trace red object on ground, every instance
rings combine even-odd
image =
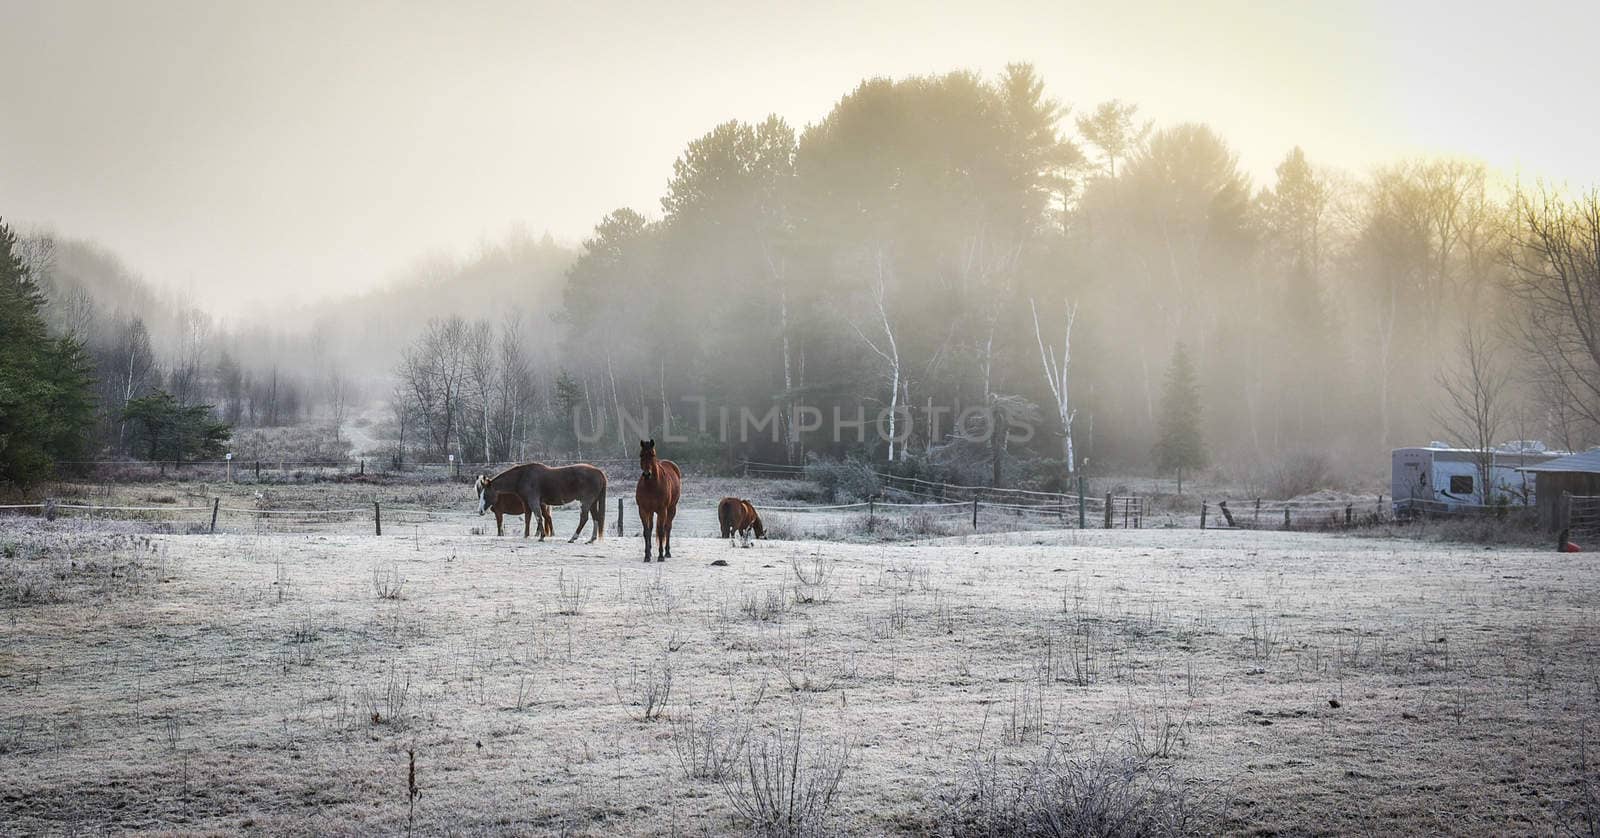
[[[1578,545],[1570,541],[1563,544],[1561,548],[1561,552],[1570,553],[1575,553],[1582,552],[1582,548]]]

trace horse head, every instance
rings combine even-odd
[[[475,482],[475,488],[480,502],[479,515],[483,515],[493,502],[493,496],[489,490],[490,482],[490,477],[481,473]]]
[[[653,480],[656,476],[658,463],[654,440],[640,440],[640,463],[642,475],[642,479]]]

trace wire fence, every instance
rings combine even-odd
[[[880,494],[862,501],[830,504],[761,504],[760,511],[773,513],[884,516],[910,514],[967,522],[971,528],[1018,526],[1042,528],[1143,528],[1150,513],[1147,498],[1135,495],[1094,495],[948,483],[869,469],[879,482]],[[382,501],[337,509],[277,508],[226,505],[216,498],[207,506],[124,506],[47,500],[41,503],[0,505],[0,513],[178,522],[213,532],[220,522],[253,521],[259,527],[305,527],[365,520],[378,532],[384,523],[416,523],[476,517],[473,512],[384,505]],[[518,462],[409,462],[402,470],[374,460],[234,460],[189,462],[105,460],[62,464],[126,471],[132,469],[179,474],[191,479],[274,482],[385,475],[467,480],[479,473],[493,474]],[[1201,501],[1197,523],[1200,529],[1321,530],[1365,526],[1411,515],[1432,515],[1461,510],[1430,509],[1426,502],[1385,504],[1383,494],[1367,501],[1348,498],[1295,500],[1235,499]],[[1575,532],[1600,533],[1600,497],[1571,497],[1572,528]],[[740,461],[736,469],[748,476],[799,480],[808,477],[805,465]],[[584,461],[614,473],[638,467],[633,458],[598,458]],[[1171,510],[1161,512],[1164,526],[1195,526],[1192,506],[1188,515]],[[715,512],[715,501],[685,501],[681,508]],[[621,527],[627,500],[619,500],[616,510]],[[1503,507],[1482,507],[1469,512],[1504,511]],[[551,466],[570,463],[549,459]]]
[[[189,533],[212,533],[243,522],[258,530],[293,531],[334,529],[383,535],[385,527],[453,521],[484,528],[483,519],[476,511],[428,509],[376,500],[365,504],[335,508],[249,506],[215,497],[206,505],[130,505],[69,502],[53,498],[34,503],[0,505],[0,521],[6,516],[29,516],[51,521],[74,518],[162,525],[166,530]],[[855,503],[794,505],[760,504],[761,513],[812,515],[863,519],[869,526],[876,519],[892,519],[918,515],[933,520],[968,524],[973,529],[1059,524],[1058,512],[1040,507],[977,501],[897,502],[874,499]],[[621,536],[627,533],[631,500],[616,498],[615,518],[606,522],[608,529]],[[681,502],[678,511],[699,511],[715,519],[717,505],[709,501]]]
[[[1119,496],[1109,493],[1102,496],[1000,487],[954,484],[869,469],[878,481],[885,498],[914,499],[924,506],[934,504],[976,505],[974,514],[1012,512],[1016,518],[1031,517],[1046,523],[1051,517],[1062,526],[1099,526],[1105,528],[1141,528],[1146,517],[1146,500],[1139,496]],[[745,476],[792,479],[804,479],[807,475],[805,465],[769,463],[745,460],[738,466]]]
[[[1325,530],[1367,526],[1392,520],[1389,507],[1384,504],[1384,495],[1377,495],[1371,500],[1340,499],[1286,500],[1271,500],[1260,498],[1245,500],[1202,501],[1199,520],[1200,529],[1240,529]]]
[[[134,460],[129,459],[58,461],[55,466],[65,475],[79,475],[106,482],[137,482],[170,479],[189,481],[221,481],[243,483],[315,482],[348,480],[354,478],[416,478],[433,480],[468,479],[482,473],[492,474],[527,461],[468,462],[460,460],[395,462],[389,458],[314,459],[255,458],[236,457],[231,460]],[[586,463],[607,469],[637,466],[637,459],[626,458],[570,459],[547,458],[538,460],[552,466]]]

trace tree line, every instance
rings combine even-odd
[[[623,207],[601,219],[566,272],[560,306],[543,310],[561,338],[529,408],[556,429],[573,410],[607,435],[584,445],[553,429],[536,440],[541,452],[627,456],[629,420],[648,416],[647,429],[686,428],[687,448],[727,459],[737,454],[799,463],[810,453],[957,470],[996,482],[1070,473],[1088,461],[1106,469],[1195,468],[1209,461],[1246,478],[1307,455],[1371,470],[1394,448],[1448,434],[1451,390],[1468,330],[1488,341],[1511,386],[1500,399],[1507,415],[1490,437],[1523,436],[1572,450],[1597,442],[1596,297],[1573,298],[1571,287],[1600,291],[1583,237],[1594,233],[1593,200],[1505,188],[1480,162],[1450,158],[1403,160],[1358,177],[1317,165],[1301,148],[1288,149],[1269,183],[1253,185],[1224,138],[1201,123],[1156,128],[1132,105],[1112,100],[1075,115],[1053,98],[1031,66],[1014,64],[992,79],[967,72],[862,82],[815,124],[798,131],[781,119],[726,122],[690,142],[674,165],[656,216]],[[794,422],[795,406],[848,407],[861,403],[887,414],[887,439],[837,441]],[[694,413],[703,403],[779,407],[776,433],[740,440],[702,438]],[[953,415],[974,406],[1030,420],[1038,432],[979,445]],[[461,446],[483,433],[463,422]],[[570,402],[552,398],[558,380]],[[453,444],[434,434],[436,452]]]
[[[1576,451],[1600,439],[1600,286],[1592,243],[1600,233],[1595,194],[1504,184],[1479,162],[1454,158],[1408,158],[1357,176],[1318,165],[1302,148],[1288,149],[1267,183],[1251,183],[1225,139],[1203,124],[1154,125],[1120,100],[1070,111],[1026,64],[989,77],[969,72],[861,82],[816,122],[798,130],[780,118],[724,122],[686,144],[653,211],[622,207],[599,219],[577,253],[518,230],[462,259],[429,257],[384,289],[230,322],[158,297],[101,248],[45,234],[12,238],[12,259],[51,341],[71,340],[91,384],[91,423],[74,455],[149,456],[151,425],[135,417],[155,401],[233,428],[348,427],[358,418],[396,461],[630,456],[636,435],[667,437],[681,460],[857,458],[892,468],[939,470],[967,482],[1058,484],[1077,470],[1194,472],[1210,463],[1227,477],[1258,482],[1285,463],[1322,463],[1306,470],[1377,474],[1391,447],[1437,439],[1468,446],[1518,437]],[[864,416],[871,432],[837,434],[832,419]],[[216,439],[199,427],[171,439]]]

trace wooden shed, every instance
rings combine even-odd
[[[1537,507],[1541,525],[1553,532],[1572,524],[1591,524],[1595,522],[1569,522],[1563,503],[1563,494],[1578,497],[1600,497],[1600,447],[1520,469],[1535,476]],[[1592,504],[1581,504],[1573,511],[1582,518]]]

